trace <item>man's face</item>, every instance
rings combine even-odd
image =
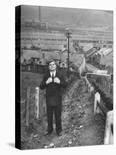
[[[54,61],[53,61],[49,63],[49,70],[51,71],[55,71],[56,69],[56,65]]]

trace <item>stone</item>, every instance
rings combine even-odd
[[[49,147],[50,145],[50,147],[54,147],[54,143],[50,143]]]
[[[72,140],[69,140],[68,143],[70,146],[72,144]]]

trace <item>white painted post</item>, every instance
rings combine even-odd
[[[39,99],[39,91],[40,93],[39,87],[36,87],[35,90],[36,90],[35,95],[35,103],[36,111],[35,109],[36,119],[39,119],[40,115],[39,111],[40,112],[39,108],[40,110]]]
[[[87,89],[87,91],[90,92],[90,89],[91,85],[86,76],[85,78]]]
[[[111,126],[113,126],[113,111],[109,111],[108,113],[107,111],[106,120],[105,133],[104,140],[104,144],[113,144],[113,135],[112,131]]]
[[[97,91],[95,94],[94,101],[94,114],[100,113],[101,112],[99,107],[98,104],[99,103],[100,105],[100,95]]]

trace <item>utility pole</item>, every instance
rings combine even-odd
[[[66,28],[66,33],[65,33],[67,38],[68,50],[66,51],[68,51],[67,55],[68,53],[67,58],[67,75],[69,78],[69,69],[70,65],[69,67],[70,63],[70,53],[69,55],[70,51],[70,43],[71,33],[69,29],[70,28]]]
[[[39,13],[39,20],[41,23],[41,6],[38,7]]]

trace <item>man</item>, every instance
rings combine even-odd
[[[49,72],[44,76],[43,80],[40,85],[41,90],[42,89],[46,89],[46,98],[47,114],[47,119],[48,127],[47,134],[45,135],[50,135],[52,133],[53,129],[53,114],[55,115],[56,131],[57,135],[60,136],[61,136],[62,127],[61,122],[61,118],[62,102],[62,88],[64,88],[66,87],[66,83],[63,77],[56,69],[56,65],[54,60],[51,60],[49,63]]]

